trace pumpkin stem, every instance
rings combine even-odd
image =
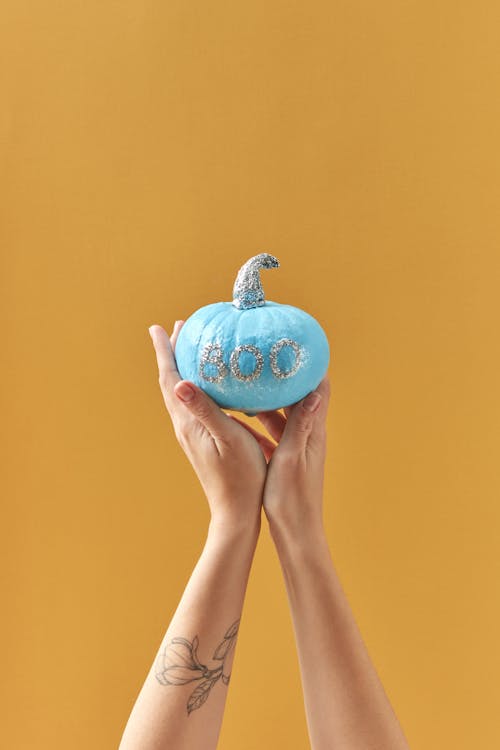
[[[267,269],[279,267],[279,261],[273,256],[267,253],[262,253],[249,259],[239,270],[233,289],[233,305],[240,309],[247,309],[264,305],[265,303],[264,292],[259,273],[260,269]]]

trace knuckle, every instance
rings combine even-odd
[[[312,424],[311,416],[309,412],[304,411],[297,420],[295,426],[295,430],[297,433],[306,434],[310,432]]]

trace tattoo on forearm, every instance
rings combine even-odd
[[[199,661],[197,654],[199,640],[197,635],[191,642],[187,638],[177,637],[173,638],[159,653],[155,669],[156,678],[162,685],[183,685],[193,681],[200,680],[199,684],[189,697],[187,704],[188,715],[194,710],[200,708],[206,700],[214,684],[221,678],[224,685],[229,685],[230,675],[225,672],[225,664],[231,651],[234,647],[237,636],[240,619],[237,619],[226,632],[223,639],[216,649],[212,658],[220,663],[217,667],[210,669]]]

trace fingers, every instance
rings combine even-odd
[[[218,450],[224,444],[228,442],[234,427],[230,419],[206,393],[189,381],[182,380],[178,372],[174,355],[174,349],[184,321],[176,321],[171,338],[160,325],[153,325],[149,329],[157,357],[160,384],[165,403],[174,422],[178,427],[191,421],[191,416],[197,419],[205,428],[215,441]]]
[[[309,393],[306,397],[289,408],[289,414],[281,440],[279,445],[292,450],[303,450],[309,440],[320,440],[320,434],[324,431],[324,427],[330,394],[329,379],[325,376],[314,392]]]
[[[178,336],[181,329],[184,324],[184,321],[180,320],[176,320],[174,325],[174,329],[170,339],[172,351],[176,352],[175,351],[175,348]]]
[[[256,439],[263,451],[266,461],[269,461],[273,453],[276,446],[265,436],[240,419],[231,414],[227,415],[233,420],[240,424]]]
[[[281,438],[286,425],[287,418],[278,411],[263,411],[265,412],[260,412],[255,415],[256,417],[263,425],[276,442],[279,442]]]
[[[325,422],[329,404],[331,390],[330,383],[328,376],[326,375],[320,383],[316,389],[316,392],[320,394],[322,398],[318,411],[317,415],[316,424],[321,424]]]
[[[287,422],[294,410],[296,411],[297,404],[293,404],[284,408],[284,416],[279,410],[258,412],[255,416],[263,425],[276,442],[281,442]],[[321,396],[321,401],[318,410],[318,417],[314,420],[313,424],[317,424],[324,420],[328,403],[328,398],[330,390],[328,378],[326,376],[317,388],[315,392]],[[298,429],[301,430],[301,425],[309,424],[307,415],[303,415],[302,423],[299,419]],[[296,422],[299,415],[295,415]],[[304,399],[298,403],[301,404]]]
[[[308,446],[314,450],[322,450],[326,449],[326,421],[330,397],[330,383],[326,376],[316,390],[321,396],[321,402],[315,416],[311,432],[308,438]]]
[[[182,381],[178,372],[174,355],[174,351],[178,336],[184,321],[176,321],[171,338],[161,326],[155,324],[149,328],[156,354],[159,374],[159,381],[166,406],[176,423],[186,422],[186,412],[195,417],[206,429],[215,441],[218,450],[230,441],[233,426],[232,421],[238,422],[255,437],[268,460],[276,447],[269,439],[234,416],[226,414],[205,392],[189,381]],[[295,450],[304,448],[312,433],[312,441],[319,437],[324,428],[330,393],[329,379],[326,375],[314,392],[295,404],[284,408],[284,415],[278,411],[259,412],[256,416],[276,442]]]
[[[190,381],[180,379],[174,386],[173,391],[176,399],[181,408],[187,409],[206,429],[215,441],[219,444],[227,444],[234,433],[232,422],[226,413],[202,390]]]
[[[172,417],[180,412],[180,406],[173,392],[174,387],[181,379],[178,372],[172,348],[171,340],[165,330],[160,325],[153,325],[149,328],[149,332],[152,339],[156,354],[159,376],[159,381],[165,403]],[[178,331],[171,334],[175,344]]]

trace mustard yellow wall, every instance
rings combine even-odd
[[[500,14],[496,0],[346,2],[262,0],[247,3],[128,0],[110,3],[3,0],[1,14],[0,195],[4,497],[2,540],[2,746],[11,750],[106,750],[117,746],[127,717],[203,544],[209,512],[201,489],[173,434],[159,391],[149,324],[166,325],[213,301],[229,300],[236,271],[246,259],[264,250],[278,256],[282,268],[262,275],[268,299],[304,307],[324,325],[333,349],[325,516],[334,559],[362,633],[413,750],[491,750],[500,744],[499,472]],[[264,524],[248,589],[220,744],[221,750],[301,750],[308,747],[298,666],[281,572]]]

